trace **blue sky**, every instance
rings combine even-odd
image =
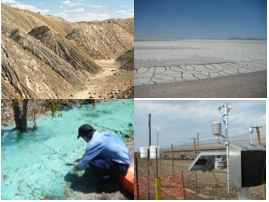
[[[83,21],[102,20],[112,18],[129,18],[133,17],[134,9],[134,5],[133,0],[2,0],[2,2],[11,5],[11,6],[29,10],[36,12],[40,12],[45,15],[50,15],[62,17],[67,20],[72,21]]]
[[[266,105],[265,101],[210,101],[206,100],[202,101],[189,101],[175,100],[170,101],[146,100],[148,101],[140,100],[135,100],[134,114],[135,138],[135,146],[136,150],[140,146],[148,146],[148,113],[152,113],[152,144],[156,144],[156,132],[159,131],[160,137],[159,141],[161,146],[166,146],[172,144],[178,145],[192,142],[191,138],[196,136],[196,133],[199,132],[201,141],[206,140],[214,141],[215,139],[211,131],[211,123],[214,121],[221,121],[222,112],[218,111],[218,107],[226,103],[230,104],[232,108],[229,115],[230,128],[229,126],[230,137],[235,137],[240,136],[240,138],[247,139],[249,138],[249,131],[248,133],[249,126],[265,126],[266,122]],[[263,138],[265,134],[265,127],[260,130]]]
[[[135,37],[138,39],[163,38],[217,38],[240,37],[245,37],[266,38],[266,0],[135,0]]]

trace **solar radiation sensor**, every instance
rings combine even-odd
[[[227,155],[226,154],[225,150],[224,152],[201,152],[194,160],[189,167],[188,170],[193,171],[198,171],[200,170],[204,172],[209,171],[210,171],[214,170],[215,166],[215,163],[216,157],[223,156]]]

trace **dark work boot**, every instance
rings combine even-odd
[[[110,176],[100,176],[99,178],[99,182],[97,187],[99,191],[105,192],[109,193],[117,191],[119,189],[119,185],[117,180],[114,177]]]

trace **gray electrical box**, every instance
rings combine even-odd
[[[266,179],[266,149],[262,146],[245,143],[241,144],[230,144],[229,151],[230,176],[231,182],[232,185],[237,188],[257,186],[265,183]]]

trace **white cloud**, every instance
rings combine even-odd
[[[181,104],[176,105],[171,103],[167,103],[157,102],[152,101],[150,102],[146,102],[136,103],[136,108],[139,110],[146,109],[150,112],[154,112],[154,114],[158,115],[167,116],[171,116],[171,115],[176,118],[185,119],[195,118],[198,119],[209,117],[217,117],[219,113],[214,105],[206,104],[203,102],[199,102],[194,105],[193,103]]]
[[[9,4],[14,4],[18,2],[15,0],[2,0],[2,3]]]
[[[86,9],[82,8],[78,8],[74,9],[68,11],[72,13],[78,12],[82,12]]]
[[[29,10],[35,12],[48,13],[51,11],[48,9],[40,9],[34,6],[27,4],[14,0],[2,0],[3,3],[6,3],[13,7],[14,7],[25,10]]]
[[[75,7],[80,7],[85,6],[85,5],[82,0],[71,0],[73,1],[69,0],[64,0],[60,3],[66,6]]]
[[[64,0],[60,3],[65,4],[69,4],[67,5],[71,4],[71,1],[67,0]]]
[[[116,13],[126,13],[128,11],[124,10],[116,10]]]
[[[79,8],[84,7],[84,8],[86,7],[96,9],[100,9],[105,7],[104,5],[96,4],[94,4],[86,3],[81,0],[72,0],[74,1],[67,0],[63,0],[61,3],[62,5],[72,7],[81,7]]]
[[[155,135],[157,127],[163,137],[162,142],[163,145],[168,145],[172,143],[179,144],[190,142],[190,138],[196,135],[196,132],[199,131],[201,140],[208,140],[215,141],[211,131],[211,121],[222,121],[222,112],[218,111],[218,107],[224,104],[226,101],[208,101],[135,101],[135,147],[145,145],[147,140],[146,134],[148,133],[147,122],[148,113],[152,113],[152,127],[153,141],[156,141]],[[249,138],[248,129],[249,126],[265,126],[266,124],[265,102],[259,101],[228,101],[232,106],[229,116],[229,131],[231,138],[236,137],[247,139]],[[261,134],[264,138],[266,128],[261,129]]]
[[[17,3],[16,0],[2,0],[2,3],[11,4]]]
[[[48,9],[40,9],[34,6],[32,6],[27,4],[19,3],[15,3],[17,4],[12,4],[13,7],[19,8],[25,10],[29,10],[35,12],[47,13],[51,11]]]
[[[119,7],[124,8],[128,8],[130,6],[126,5],[122,5]]]
[[[67,15],[67,13],[65,12],[61,12],[57,13],[57,16],[64,17],[68,16]]]
[[[110,17],[109,14],[105,13],[84,13],[79,15],[73,16],[72,15],[69,19],[69,20],[74,22],[81,21],[87,21],[102,20],[108,19]]]
[[[38,6],[28,5],[30,4],[23,3],[23,0],[2,0],[3,3],[7,3],[11,6],[26,10],[29,10],[35,12],[39,12],[42,14],[48,14],[62,17],[67,20],[75,22],[78,21],[86,21],[103,20],[111,18],[133,18],[133,10],[127,7],[123,7],[119,6],[118,10],[114,9],[110,10],[107,9],[107,5],[103,4],[95,3],[91,3],[85,0],[60,0],[60,5],[56,8],[52,10],[44,8],[45,6],[45,2],[41,0],[38,4]],[[106,10],[102,9],[106,7]]]
[[[104,5],[92,4],[87,4],[86,6],[90,7],[91,8],[104,8],[105,6]]]
[[[133,17],[134,13],[134,9],[122,9],[120,10],[116,10],[115,13],[120,14],[121,14],[121,17],[126,17],[124,18],[129,17],[127,18]]]

